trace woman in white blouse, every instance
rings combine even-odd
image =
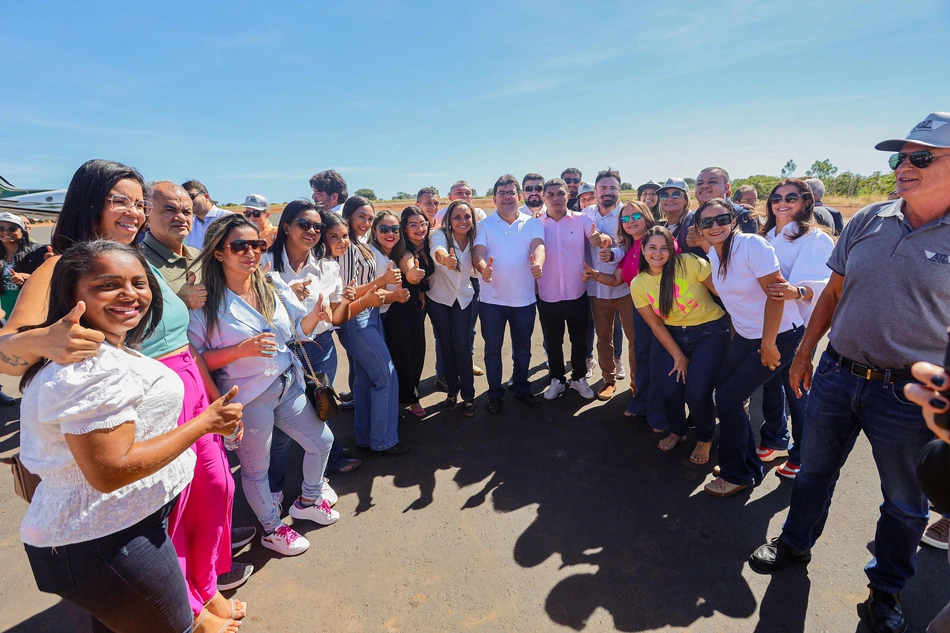
[[[372,223],[369,242],[369,248],[375,258],[377,271],[386,271],[392,261],[390,256],[394,248],[401,238],[400,233],[399,218],[393,211],[383,210],[376,213]],[[384,321],[390,305],[397,302],[404,303],[410,299],[410,292],[400,284],[385,284],[386,293],[384,303],[379,309],[381,317]]]
[[[221,385],[234,384],[241,388],[236,400],[244,404],[245,438],[237,449],[245,497],[264,529],[261,545],[285,555],[300,555],[310,546],[308,541],[281,521],[278,505],[268,486],[271,435],[276,424],[304,449],[302,493],[288,511],[292,517],[329,525],[339,520],[339,513],[331,508],[337,497],[323,477],[333,436],[306,398],[300,362],[285,344],[296,337],[310,338],[320,321],[331,321],[333,316],[320,294],[309,312],[298,301],[296,295],[281,279],[264,275],[259,264],[266,245],[255,226],[242,216],[232,213],[213,222],[206,233],[204,250],[191,266],[199,268],[209,293],[204,307],[190,311],[189,337]],[[340,304],[339,313],[345,312],[347,304]]]
[[[834,247],[834,239],[818,226],[814,218],[814,196],[810,188],[802,179],[788,178],[779,182],[770,194],[766,206],[766,222],[760,232],[774,247],[781,267],[782,280],[768,287],[772,300],[785,301],[785,311],[797,311],[806,327],[815,306],[832,273],[826,264]],[[780,375],[764,384],[762,406],[764,421],[760,431],[761,441],[757,451],[761,460],[767,462],[787,454],[788,460],[775,471],[779,476],[794,479],[801,467],[801,444],[807,399],[807,392],[800,398],[796,398],[789,384],[790,365],[786,365]],[[786,412],[786,402],[792,421],[791,447]]]
[[[227,436],[239,428],[242,406],[230,403],[237,390],[233,389],[196,417],[178,427],[184,394],[183,382],[170,368],[133,350],[162,319],[161,289],[143,257],[136,250],[112,240],[79,242],[62,254],[51,276],[48,314],[43,328],[65,318],[104,335],[104,342],[90,359],[64,365],[43,359],[29,369],[22,380],[21,457],[25,465],[42,478],[21,526],[21,535],[40,591],[58,594],[93,614],[94,629],[118,632],[204,630],[207,611],[195,622],[177,555],[167,534],[167,520],[176,499],[192,479],[196,457],[189,447],[209,432]],[[241,623],[227,621],[221,631],[236,631]]]
[[[444,376],[448,386],[444,409],[454,409],[461,394],[463,415],[470,417],[476,415],[473,366],[470,339],[472,304],[475,293],[471,278],[473,269],[471,251],[476,235],[475,210],[467,201],[460,199],[452,202],[446,210],[444,226],[430,233],[430,252],[436,264],[435,271],[430,280],[427,294],[429,315],[433,325],[443,361]]]

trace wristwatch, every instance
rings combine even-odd
[[[798,298],[803,299],[804,299],[806,295],[806,288],[803,286],[799,286],[801,287],[797,287],[800,297]]]

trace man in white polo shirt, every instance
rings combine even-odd
[[[517,399],[534,408],[541,405],[531,392],[528,380],[531,340],[535,322],[535,283],[541,276],[545,259],[544,230],[539,220],[519,212],[520,188],[517,179],[511,175],[504,175],[497,180],[493,189],[496,212],[478,223],[476,240],[473,249],[473,265],[482,278],[480,293],[480,309],[481,329],[485,344],[485,363],[489,387],[488,413],[496,414],[501,411],[505,388],[502,381],[501,353],[506,325],[510,327],[513,365],[513,390]]]

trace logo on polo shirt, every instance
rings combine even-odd
[[[925,254],[928,260],[938,263],[946,264],[950,264],[950,256],[945,254],[937,253],[925,250]]]

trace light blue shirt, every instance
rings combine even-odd
[[[609,236],[616,244],[618,232],[620,213],[623,205],[618,203],[614,210],[605,215],[601,215],[598,204],[591,205],[583,210],[582,214],[591,219],[596,230]],[[630,295],[630,290],[628,285],[611,286],[590,280],[587,287],[588,296],[592,298],[607,299],[614,299]],[[620,258],[615,255],[613,262],[601,262],[600,257],[600,248],[591,246],[588,242],[592,268],[601,272],[608,276],[614,276]]]
[[[196,214],[193,218],[193,224],[191,233],[185,238],[185,244],[199,250],[203,248],[204,237],[208,227],[213,221],[230,213],[213,205],[211,209],[206,215],[204,219],[200,219]]]

